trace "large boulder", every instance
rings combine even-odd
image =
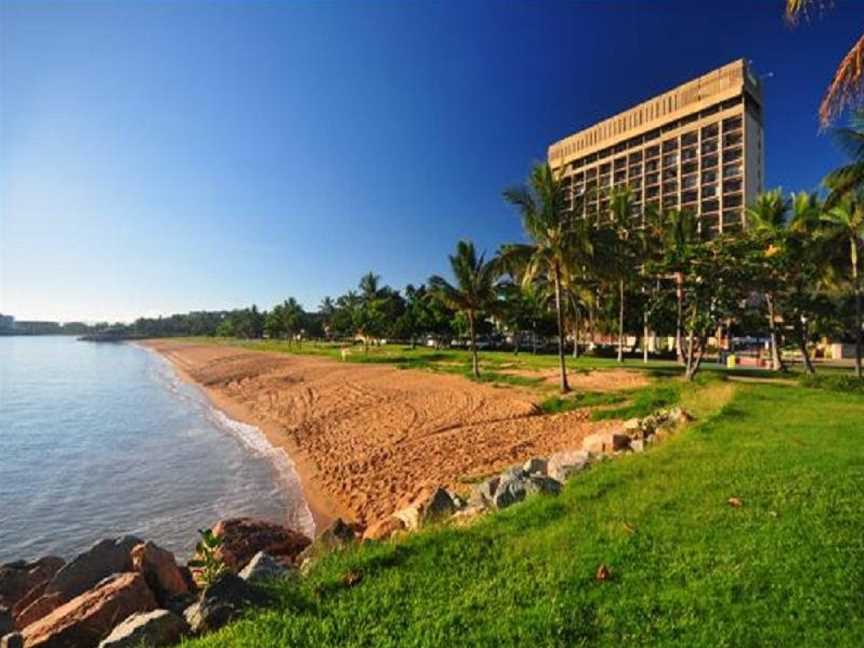
[[[530,475],[536,474],[547,475],[548,465],[548,460],[544,458],[533,458],[526,461],[522,468],[524,472]]]
[[[587,467],[590,462],[590,453],[584,450],[571,450],[554,453],[549,459],[547,469],[547,475],[551,478],[559,482],[564,483],[574,475]]]
[[[160,547],[149,541],[136,545],[131,551],[132,570],[142,574],[148,585],[155,594],[160,603],[164,605],[171,597],[180,596],[187,593],[189,589],[187,582],[177,565],[173,553]]]
[[[119,619],[124,619],[135,613],[148,611],[156,608],[156,602],[143,577],[137,573],[123,573],[107,578],[99,583],[92,589],[81,594],[56,609],[48,615],[23,629],[22,633],[27,648],[63,648],[67,647],[88,648],[96,646],[104,638],[109,635]]]
[[[293,565],[298,555],[312,542],[309,538],[301,533],[277,524],[252,518],[245,517],[228,519],[218,522],[212,532],[223,541],[217,553],[232,572],[238,572],[260,551],[264,551],[280,562]]]
[[[291,567],[287,567],[277,562],[270,556],[264,552],[258,552],[239,574],[242,579],[249,583],[259,583],[269,581],[288,579],[294,575],[296,570]]]
[[[45,595],[58,594],[64,601],[68,601],[86,591],[110,575],[117,573],[131,571],[132,565],[130,553],[132,549],[143,541],[133,536],[124,536],[119,538],[102,540],[87,551],[81,554],[60,569],[46,586]]]
[[[561,483],[558,481],[549,477],[535,474],[527,477],[524,488],[527,496],[538,494],[553,495],[558,495],[561,491]]]
[[[5,635],[14,631],[15,625],[11,611],[5,607],[0,607],[0,637]]]
[[[46,616],[56,609],[60,607],[65,601],[60,594],[55,593],[51,594],[43,594],[30,603],[19,610],[16,607],[15,619],[16,625],[19,629],[25,627]]]
[[[526,487],[527,475],[519,468],[515,469],[511,468],[501,474],[494,493],[492,496],[492,503],[496,509],[502,509],[523,500],[527,494]]]
[[[110,634],[99,644],[99,648],[139,648],[143,646],[154,648],[176,644],[185,635],[189,633],[189,626],[182,617],[168,610],[158,609],[149,612],[137,613],[130,616],[112,630]]]
[[[222,576],[212,585],[203,590],[198,602],[186,609],[184,616],[192,631],[196,633],[213,631],[221,627],[239,615],[246,607],[265,604],[268,600],[264,594],[250,585],[243,579],[231,573],[227,573]]]
[[[53,556],[48,556],[33,562],[18,561],[0,565],[0,607],[14,609],[18,602],[34,589],[40,586],[44,587],[64,564],[64,559]]]

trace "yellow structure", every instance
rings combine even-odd
[[[552,144],[547,151],[550,166],[564,175],[571,207],[602,224],[606,217],[610,194],[616,189],[630,187],[634,200],[633,220],[635,227],[641,225],[645,206],[651,205],[659,209],[688,209],[699,216],[700,229],[706,236],[740,229],[745,223],[744,207],[762,190],[764,161],[761,85],[744,60],[737,60]]]

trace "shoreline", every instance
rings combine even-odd
[[[311,514],[316,537],[338,517],[345,517],[345,512],[341,512],[330,502],[313,481],[315,469],[290,440],[278,424],[262,420],[254,415],[244,406],[221,394],[217,389],[202,384],[191,376],[181,358],[157,347],[159,341],[147,340],[137,340],[130,342],[155,353],[168,362],[179,378],[184,382],[200,389],[213,407],[231,420],[252,426],[259,430],[272,447],[284,451],[290,461],[300,483],[302,497]]]
[[[334,359],[246,349],[230,345],[167,338],[140,342],[172,363],[180,378],[202,388],[213,405],[236,421],[257,427],[273,447],[281,448],[294,463],[303,494],[319,529],[338,517],[364,531],[442,487],[467,497],[472,483],[532,458],[580,447],[586,436],[616,425],[613,421],[592,422],[588,408],[541,416],[533,393],[516,388],[501,389],[469,381],[461,377],[376,364],[343,362]]]

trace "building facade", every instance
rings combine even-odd
[[[706,236],[738,231],[746,224],[744,209],[762,189],[764,173],[764,150],[761,85],[744,60],[737,60],[552,144],[548,151],[549,166],[563,174],[570,207],[601,225],[607,217],[610,195],[617,189],[629,188],[633,198],[633,224],[638,228],[644,221],[645,207],[651,206],[664,211],[674,209],[689,210],[698,216],[700,231]]]

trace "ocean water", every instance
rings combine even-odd
[[[72,337],[0,337],[0,563],[52,554],[69,558],[103,538],[129,533],[154,541],[185,559],[192,553],[199,528],[210,527],[222,517],[246,515],[261,517],[311,533],[315,529],[292,463],[283,451],[272,448],[257,428],[234,421],[212,407],[201,390],[180,380],[166,360],[150,350],[131,344],[103,344],[79,342]]]

